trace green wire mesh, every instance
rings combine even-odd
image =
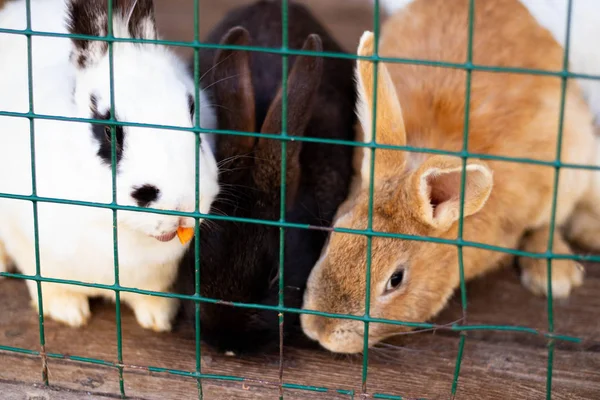
[[[203,399],[202,380],[213,380],[247,382],[252,380],[244,377],[203,373],[201,367],[201,342],[200,303],[216,303],[221,300],[200,296],[200,242],[195,240],[195,295],[190,295],[156,292],[120,286],[119,279],[117,212],[122,210],[192,217],[196,219],[195,230],[199,236],[199,218],[267,225],[280,228],[279,298],[277,306],[231,302],[234,307],[261,309],[278,312],[280,332],[279,383],[279,398],[284,399],[284,389],[318,392],[332,392],[354,398],[355,391],[295,384],[284,381],[283,354],[283,313],[301,313],[363,321],[365,334],[362,373],[362,395],[367,393],[368,353],[368,339],[369,323],[384,323],[422,329],[443,329],[459,332],[460,338],[450,396],[454,397],[458,388],[461,364],[467,333],[471,331],[509,331],[544,336],[548,341],[548,353],[546,383],[546,398],[551,399],[554,347],[557,340],[579,343],[581,338],[556,334],[554,330],[553,305],[552,296],[547,301],[548,328],[545,332],[524,326],[504,325],[475,325],[467,323],[467,297],[463,266],[463,247],[470,247],[547,260],[547,274],[551,278],[552,260],[568,259],[600,262],[600,256],[558,254],[552,253],[559,172],[561,168],[586,169],[600,171],[598,166],[561,163],[561,148],[567,80],[576,78],[600,80],[600,76],[573,73],[568,70],[572,0],[568,4],[566,35],[562,70],[556,71],[476,65],[472,61],[473,20],[475,0],[469,0],[467,58],[464,63],[453,63],[401,58],[379,57],[378,52],[380,25],[379,0],[374,0],[374,21],[375,49],[373,57],[362,57],[351,54],[303,51],[288,48],[288,0],[282,0],[282,47],[278,49],[243,46],[231,46],[200,43],[199,38],[199,0],[194,0],[194,40],[190,42],[114,38],[112,20],[113,3],[108,1],[108,33],[106,37],[39,32],[31,29],[31,11],[30,0],[26,0],[27,22],[25,31],[0,28],[0,33],[25,35],[27,39],[29,95],[29,109],[27,113],[0,111],[0,116],[28,118],[30,125],[30,139],[32,171],[32,190],[30,196],[0,193],[1,198],[31,201],[33,207],[36,269],[35,275],[0,272],[0,276],[36,281],[38,302],[40,351],[0,345],[0,350],[41,357],[42,363],[42,381],[49,386],[47,359],[66,359],[113,368],[118,371],[121,397],[126,397],[123,375],[124,368],[122,342],[120,293],[125,292],[195,301],[196,353],[196,371],[173,370],[154,366],[145,367],[149,372],[164,373],[196,379],[199,399]],[[242,132],[223,130],[208,131],[199,126],[201,106],[195,108],[195,126],[191,128],[135,123],[122,123],[114,119],[114,97],[113,46],[115,42],[149,43],[193,48],[195,95],[198,105],[200,89],[200,48],[222,48],[279,54],[282,58],[282,79],[283,93],[287,94],[288,57],[295,55],[316,55],[333,58],[365,59],[375,63],[406,63],[466,70],[465,102],[470,105],[472,71],[481,71],[553,76],[561,78],[562,86],[556,159],[550,162],[539,160],[472,153],[468,152],[469,120],[469,106],[465,107],[463,141],[461,152],[452,152],[435,149],[385,145],[376,143],[376,122],[378,69],[374,68],[374,97],[372,126],[373,136],[369,143],[306,137],[288,137],[287,132],[287,95],[283,96],[281,134],[278,138],[282,146],[281,171],[286,170],[286,143],[292,140],[369,148],[371,153],[370,176],[369,222],[366,230],[335,229],[339,232],[362,235],[367,239],[367,258],[365,314],[361,316],[327,313],[285,307],[283,292],[285,228],[315,229],[307,225],[285,222],[286,174],[281,174],[281,194],[280,217],[279,221],[271,221],[215,215],[207,215],[199,213],[199,155],[200,133],[262,137],[266,135],[255,132]],[[463,222],[466,161],[470,157],[549,166],[555,169],[552,209],[548,250],[544,253],[535,253],[463,240]],[[461,157],[463,166],[461,181],[461,203],[458,238],[453,240],[374,231],[372,227],[374,169],[376,149],[388,149],[435,154],[447,154]],[[369,316],[372,237],[382,237],[457,245],[460,277],[460,295],[463,317],[460,324],[442,326],[430,323],[416,323],[376,318]],[[122,206],[117,204],[116,173],[115,128],[122,125],[192,131],[196,136],[196,205],[193,213]],[[107,121],[36,114],[33,101],[32,52],[32,36],[65,37],[108,42],[111,94],[111,120]],[[111,126],[112,144],[112,202],[108,204],[41,197],[37,195],[35,167],[34,119],[45,119],[107,124]],[[40,202],[76,205],[111,209],[113,213],[114,285],[96,284],[42,276],[39,253],[37,207]],[[76,285],[114,291],[116,304],[117,363],[93,358],[46,352],[41,282]],[[372,397],[378,399],[403,399],[397,395],[374,393]],[[548,292],[551,293],[551,279],[548,280]]]

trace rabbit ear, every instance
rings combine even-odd
[[[323,69],[323,61],[322,57],[304,55],[297,57],[288,77],[287,86],[287,132],[289,136],[302,136],[312,116],[313,104],[320,85]],[[258,142],[256,156],[262,161],[256,164],[258,169],[255,173],[258,179],[272,188],[274,178],[273,173],[281,169],[281,141],[274,139],[261,138]],[[283,88],[280,88],[267,113],[261,132],[267,134],[280,134],[282,126],[282,104]],[[301,148],[301,142],[292,142],[287,143],[287,169],[288,181],[290,188],[297,183],[299,171],[299,155]],[[302,50],[318,52],[322,51],[322,40],[317,34],[311,34],[305,41]]]
[[[287,131],[289,135],[302,136],[312,114],[313,102],[321,81],[323,66],[323,61],[321,57],[309,56],[298,56],[289,74],[287,84],[288,107],[287,112]],[[269,109],[262,128],[262,133],[280,134],[282,126],[282,103],[283,89],[281,86]],[[305,40],[302,51],[322,52],[322,41],[318,35],[312,34]]]
[[[463,166],[461,158],[448,156],[433,156],[422,165],[411,177],[410,190],[415,199],[419,217],[423,222],[437,230],[446,231],[459,219],[460,210],[461,184]],[[478,160],[468,160],[466,167],[464,206],[464,217],[472,215],[481,210],[489,198],[493,185],[493,177],[492,172],[486,164]]]
[[[376,143],[381,144],[402,146],[406,145],[406,135],[401,106],[394,85],[384,64],[379,62],[377,75],[376,134]],[[356,74],[358,95],[357,112],[364,134],[364,142],[369,143],[372,139],[372,115],[374,100],[374,63],[367,60],[358,60]],[[404,167],[405,157],[402,152],[391,150],[376,150],[376,174],[384,173],[399,166]],[[365,32],[361,38],[358,50],[358,55],[368,57],[373,55],[375,42],[374,35],[370,32]],[[361,172],[363,184],[367,186],[370,178],[370,163],[371,149],[365,148]]]
[[[115,10],[122,15],[125,19],[128,31],[131,38],[139,39],[156,40],[158,36],[156,27],[153,0],[115,0]]]
[[[220,106],[216,108],[219,129],[246,132],[255,132],[255,98],[252,84],[250,66],[250,57],[247,51],[239,50],[221,49],[216,54],[213,67],[212,78],[215,102]],[[256,137],[244,136],[222,135],[219,140],[219,157],[221,158],[250,153],[256,141]],[[247,30],[239,26],[231,29],[225,34],[220,43],[226,45],[246,46],[250,44],[250,38]]]
[[[153,4],[153,0],[70,0],[68,7],[68,32],[75,35],[106,36],[108,31],[108,1],[113,1],[113,32],[115,37],[153,40],[157,38]],[[102,58],[108,51],[108,42],[97,40],[73,39],[74,49],[72,58],[76,66],[81,69],[93,64]]]
[[[68,31],[70,34],[94,36],[107,36],[107,5],[106,0],[102,1],[96,0],[70,0],[68,8]],[[72,39],[74,47],[72,59],[77,68],[81,69],[93,64],[105,55],[108,49],[108,43],[104,41],[79,39]]]

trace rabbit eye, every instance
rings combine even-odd
[[[395,271],[388,281],[386,285],[385,292],[384,294],[386,294],[396,290],[400,287],[404,279],[405,272],[404,268],[402,268]]]
[[[111,127],[109,126],[105,126],[104,129],[105,137],[108,143],[109,142],[110,144],[111,140]]]
[[[112,164],[112,156],[113,140],[112,129],[110,125],[106,125],[102,123],[92,124],[92,133],[94,138],[99,145],[97,154],[107,166]],[[116,143],[114,143],[116,151],[116,157],[117,165],[122,157],[125,134],[123,127],[119,125],[114,127]],[[95,95],[91,95],[90,102],[91,118],[97,120],[110,120],[111,114],[109,110],[103,113],[98,110],[98,99]]]
[[[115,128],[116,146],[117,150],[122,150],[123,142],[123,127],[121,126],[116,126]],[[105,139],[107,144],[110,145],[112,144],[112,135],[111,126],[107,125],[105,126],[104,127],[104,131]]]

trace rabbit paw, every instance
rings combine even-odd
[[[583,282],[585,269],[581,264],[572,260],[554,260],[552,263],[552,294],[553,298],[567,298],[573,288],[581,286]],[[523,285],[536,295],[543,295],[548,296],[547,263],[546,259],[528,259],[522,266],[521,281]]]
[[[600,216],[593,212],[588,210],[581,210],[575,212],[566,230],[566,233],[569,239],[574,242],[587,249],[594,250],[600,250]]]
[[[68,291],[52,291],[43,292],[44,315],[72,327],[80,327],[86,324],[91,316],[88,299],[85,295]],[[32,301],[35,308],[39,313],[38,305],[37,294]]]
[[[172,321],[177,311],[179,303],[177,299],[143,295],[137,295],[131,303],[138,323],[144,328],[152,330],[156,332],[166,332],[171,330],[172,326]]]

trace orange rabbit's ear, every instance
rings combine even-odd
[[[446,231],[459,219],[460,211],[461,179],[463,166],[460,158],[448,156],[434,156],[429,159],[413,174],[410,187],[411,192],[415,195],[419,217],[423,222],[437,230]],[[468,160],[466,167],[465,191],[464,200],[464,217],[472,215],[481,210],[487,201],[492,190],[493,182],[492,172],[486,164],[478,160]]]
[[[393,83],[384,63],[379,63],[377,76],[376,131],[375,139],[378,144],[406,146],[406,135],[401,106]],[[364,142],[369,143],[372,139],[372,114],[374,103],[374,63],[368,60],[358,60],[356,73],[358,97],[357,106],[357,112],[364,134]],[[376,158],[375,174],[378,175],[392,169],[396,170],[405,166],[405,153],[395,150],[376,150]],[[368,57],[374,54],[375,39],[373,34],[367,31],[362,35],[358,49],[358,55]],[[365,148],[361,173],[364,185],[368,185],[369,179],[371,149]]]

